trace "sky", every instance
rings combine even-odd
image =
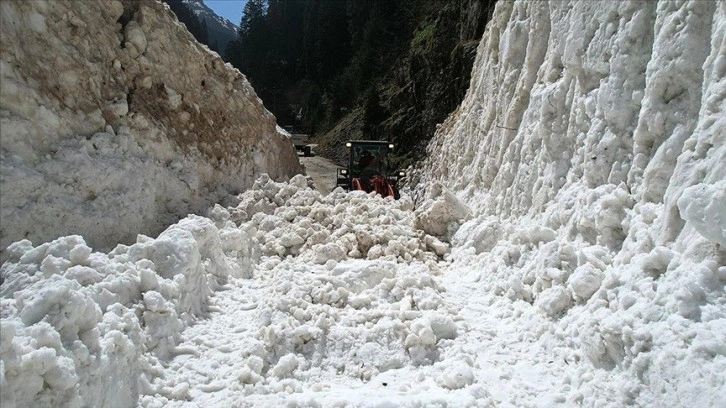
[[[216,13],[216,14],[225,18],[234,24],[239,26],[241,19],[242,13],[246,0],[204,0],[204,3]]]

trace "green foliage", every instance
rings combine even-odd
[[[410,47],[413,52],[419,52],[428,48],[429,48],[433,40],[436,30],[436,22],[431,22],[416,30],[413,40],[412,38]]]
[[[301,127],[310,132],[327,128],[362,100],[364,91],[380,82],[388,67],[407,45],[410,38],[410,16],[416,5],[416,0],[249,0],[245,6],[237,40],[230,42],[225,51],[226,59],[246,75],[265,104],[276,116],[280,124]],[[311,84],[319,93],[319,98],[310,98],[314,93]]]
[[[242,40],[253,38],[264,33],[266,12],[267,5],[265,0],[248,0],[245,5],[239,27],[239,34]]]

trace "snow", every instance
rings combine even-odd
[[[680,213],[683,219],[692,224],[695,229],[704,237],[726,248],[726,204],[726,180],[722,180],[713,184],[705,184],[703,183],[686,188],[677,202]]]
[[[467,98],[434,136],[427,161],[413,173],[417,183],[399,200],[337,189],[326,196],[310,188],[302,175],[280,183],[265,175],[232,201],[172,224],[155,238],[139,234],[133,243],[104,252],[92,248],[81,235],[69,235],[47,242],[18,241],[8,246],[0,290],[0,406],[95,406],[190,407],[197,406],[382,407],[721,406],[726,393],[726,233],[726,135],[725,98],[726,6],[718,2],[499,2],[482,41]]]
[[[491,308],[502,314],[499,324],[525,327],[517,335],[525,338],[534,332],[536,353],[547,357],[561,382],[552,394],[559,404],[594,406],[719,406],[726,392],[725,357],[711,346],[726,343],[725,320],[723,225],[726,140],[724,108],[724,71],[719,62],[725,51],[726,10],[721,2],[500,2],[479,48],[469,93],[459,109],[440,128],[429,148],[429,157],[417,176],[416,195],[421,203],[438,182],[448,187],[473,213],[452,236],[451,264],[446,272],[474,286],[464,294],[483,293]],[[709,351],[692,343],[697,338],[707,342]],[[533,312],[545,318],[532,327]]]
[[[69,236],[35,247],[28,241],[19,241],[8,248],[10,258],[3,266],[3,327],[15,327],[2,342],[10,347],[4,354],[4,382],[12,389],[25,389],[3,397],[3,403],[20,406],[44,401],[56,405],[74,405],[74,400],[110,404],[98,379],[110,375],[109,368],[121,365],[130,376],[122,382],[126,394],[117,396],[119,407],[135,395],[137,376],[141,376],[141,405],[166,406],[215,391],[222,394],[212,398],[233,398],[235,394],[277,393],[290,389],[302,390],[305,381],[323,382],[341,373],[361,384],[384,372],[412,365],[430,365],[437,361],[444,342],[456,339],[459,331],[455,316],[445,304],[435,281],[440,257],[426,247],[431,237],[414,229],[412,202],[338,190],[325,197],[308,187],[305,177],[297,176],[288,183],[277,183],[264,176],[230,208],[214,207],[207,217],[191,216],[171,226],[155,239],[140,235],[134,245],[120,245],[107,254],[92,252],[80,236]],[[474,382],[470,369],[443,364],[438,382],[446,389],[458,389]],[[52,342],[36,342],[38,326]],[[229,377],[218,376],[223,366]],[[223,320],[208,318],[219,312]],[[7,358],[12,354],[26,356],[19,359]]]
[[[250,187],[261,173],[285,181],[301,170],[292,142],[276,131],[274,117],[266,111],[243,74],[224,63],[220,56],[194,41],[164,3],[104,1],[2,2],[0,31],[3,47],[0,57],[0,158],[2,198],[0,240],[0,261],[6,260],[6,247],[23,238],[42,243],[71,234],[82,235],[89,245],[107,252],[119,243],[133,243],[138,233],[156,235],[189,213],[201,213],[213,204]]]

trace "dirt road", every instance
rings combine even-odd
[[[335,188],[336,184],[337,169],[339,166],[324,157],[316,156],[311,157],[300,157],[300,161],[305,167],[306,175],[310,177],[314,184],[315,188],[323,194],[327,194]]]

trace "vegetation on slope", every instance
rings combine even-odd
[[[265,104],[276,116],[280,125],[288,125],[313,135],[319,145],[317,152],[340,161],[343,156],[342,141],[349,139],[391,140],[400,146],[395,165],[405,166],[421,158],[426,144],[433,134],[437,123],[442,122],[458,105],[466,92],[477,45],[496,0],[250,0],[246,3],[237,40],[227,44],[226,58],[246,75]]]

